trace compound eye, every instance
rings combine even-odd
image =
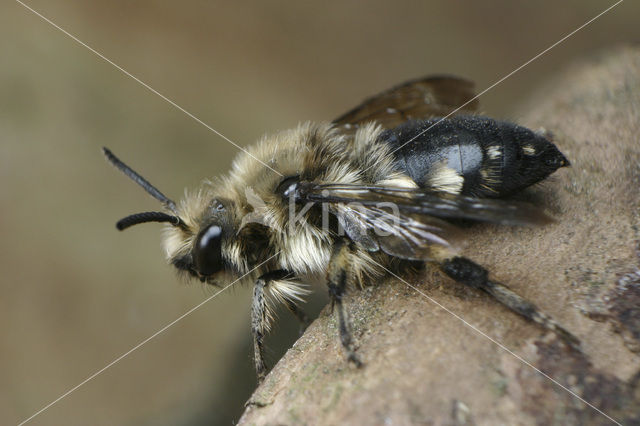
[[[301,177],[297,176],[292,176],[284,178],[280,183],[276,189],[276,193],[282,194],[283,198],[288,198],[294,196],[299,182]]]
[[[211,275],[221,270],[223,266],[222,261],[221,245],[222,229],[220,226],[213,224],[203,229],[197,237],[193,251],[194,255],[193,257],[196,271],[205,276]]]

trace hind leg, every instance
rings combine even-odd
[[[542,312],[532,303],[526,300],[502,284],[488,279],[488,271],[484,268],[469,259],[462,257],[452,257],[441,262],[440,267],[443,272],[451,278],[465,285],[483,290],[499,302],[508,308],[526,318],[541,325],[541,326],[554,332],[562,338],[573,348],[579,349],[580,343],[577,338],[558,324],[549,316]]]

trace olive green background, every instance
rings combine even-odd
[[[158,203],[104,162],[99,147],[108,146],[170,197],[179,198],[185,187],[194,187],[201,179],[223,173],[239,150],[16,2],[5,1],[0,8],[0,204],[0,424],[19,423],[214,293],[199,283],[181,283],[162,257],[159,226],[145,225],[118,234],[114,222],[125,214],[158,208]],[[75,1],[39,0],[27,4],[241,146],[249,144],[265,133],[289,127],[306,120],[330,120],[375,92],[410,78],[436,73],[456,74],[475,80],[480,92],[611,5],[604,1],[372,2],[246,2],[239,4],[198,1],[178,2]],[[249,312],[250,288],[232,288],[209,302],[32,420],[31,424],[228,424],[238,416],[255,383],[250,356]],[[556,70],[576,58],[621,43],[640,42],[640,4],[626,1],[481,97],[482,110],[489,115],[518,121],[509,108],[526,98]],[[272,363],[295,339],[298,327],[284,311],[271,346]],[[321,287],[312,312],[321,308],[325,289]]]

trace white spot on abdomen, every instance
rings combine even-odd
[[[487,154],[489,158],[493,160],[501,157],[502,154],[500,146],[491,146],[487,148]]]
[[[435,168],[429,175],[427,179],[427,185],[439,191],[455,194],[459,194],[463,188],[464,178],[457,171],[449,167],[442,165],[442,166]]]

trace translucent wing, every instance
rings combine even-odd
[[[335,124],[343,126],[347,129],[357,128],[361,124],[372,121],[376,121],[386,128],[392,128],[411,119],[422,119],[445,116],[466,103],[464,107],[460,109],[460,113],[468,113],[476,111],[478,104],[477,98],[471,101],[475,96],[474,85],[472,81],[450,76],[432,76],[409,81],[373,96],[351,110],[334,120]]]
[[[399,258],[414,260],[425,260],[431,258],[431,251],[435,246],[445,247],[451,251],[456,251],[459,245],[460,235],[452,225],[432,217],[402,213],[386,206],[368,206],[351,203],[331,203],[328,210],[335,214],[342,228],[350,239],[360,244],[370,251],[382,250],[386,253]]]
[[[382,203],[391,203],[397,206],[400,212],[427,215],[447,219],[464,219],[489,222],[506,225],[537,225],[549,223],[553,220],[541,210],[529,204],[499,199],[488,199],[438,192],[422,188],[402,188],[371,185],[331,184],[323,184],[301,183],[298,192],[302,198],[311,201],[322,202],[359,203],[363,205],[370,206]]]
[[[301,181],[297,187],[295,195],[299,201],[309,201],[328,204],[328,210],[335,215],[348,236],[371,251],[382,250],[391,255],[407,259],[428,259],[430,251],[435,245],[455,249],[459,242],[461,234],[456,228],[442,219],[466,219],[511,225],[536,225],[550,222],[551,218],[538,209],[528,204],[494,199],[483,199],[435,192],[419,188],[411,189],[370,185],[326,184],[316,184]]]

